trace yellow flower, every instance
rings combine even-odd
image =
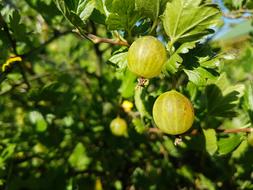
[[[133,107],[133,103],[129,101],[125,100],[124,100],[121,106],[122,106],[122,107],[126,113],[130,112]]]

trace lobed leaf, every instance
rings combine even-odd
[[[198,41],[204,36],[209,34],[213,32],[212,28],[218,25],[220,21],[221,17],[221,13],[217,6],[208,4],[209,5],[199,5],[200,1],[184,0],[173,0],[172,2],[168,2],[164,13],[162,17],[163,23],[164,28],[166,33],[169,37],[171,41],[171,44],[173,44],[177,41],[185,42]]]
[[[183,58],[179,55],[181,54],[185,54],[189,52],[189,50],[194,48],[195,46],[195,42],[192,42],[188,43],[184,43],[173,53],[172,54],[168,60],[165,65],[164,71],[169,73],[172,74],[176,73],[181,65],[182,61],[183,63]]]
[[[190,81],[194,83],[195,85],[200,86],[204,86],[206,85],[208,80],[214,80],[216,77],[210,72],[206,69],[202,67],[197,67],[192,70],[186,69],[184,69],[184,71],[188,77]]]
[[[110,12],[110,13],[106,20],[106,23],[109,30],[122,30],[131,31],[133,28],[135,24],[140,18],[140,14],[135,9],[135,0],[116,0],[112,1],[106,1],[107,7]]]

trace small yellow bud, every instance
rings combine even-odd
[[[103,190],[102,183],[100,178],[97,178],[95,184],[95,190]]]
[[[129,101],[125,100],[124,100],[121,106],[122,106],[122,107],[126,113],[130,112],[133,107],[133,103]]]

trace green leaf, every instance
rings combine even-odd
[[[236,91],[234,91],[224,96],[223,97],[222,90],[215,85],[209,85],[206,87],[207,107],[209,115],[217,116],[222,117],[230,117],[235,116],[236,113],[235,110],[234,110],[237,104],[235,102],[239,100],[238,95],[240,94]]]
[[[41,119],[36,122],[36,130],[39,132],[44,132],[47,128],[47,123],[44,118]]]
[[[119,90],[123,98],[129,98],[133,96],[134,94],[135,88],[137,83],[136,82],[136,77],[137,79],[136,75],[131,72],[127,69],[124,74],[121,86]]]
[[[36,125],[36,130],[39,132],[44,132],[47,128],[47,123],[43,116],[40,112],[36,111],[33,111],[29,113],[29,117],[31,122],[32,123]]]
[[[163,142],[164,148],[168,151],[169,155],[177,158],[181,156],[181,155],[178,149],[170,138],[166,136],[163,136],[164,141]]]
[[[134,118],[132,121],[133,124],[137,133],[143,134],[147,129],[147,127],[143,124],[142,120],[138,118]]]
[[[249,147],[247,140],[246,138],[245,141],[244,139],[235,151],[233,151],[232,156],[232,158],[237,159],[238,159],[245,155],[245,153],[248,149],[248,145]]]
[[[216,133],[214,129],[209,129],[205,130],[205,128],[203,131],[205,138],[206,151],[211,155],[214,155],[218,148],[217,142]]]
[[[166,5],[167,3],[173,1],[171,0],[160,0],[160,10],[161,8],[160,13],[163,13],[166,7]]]
[[[1,154],[1,157],[3,160],[4,161],[11,157],[11,154],[12,156],[14,152],[16,147],[16,144],[8,144],[8,145],[3,151]]]
[[[158,17],[159,16],[160,0],[148,0],[150,1],[144,0],[135,0],[136,7],[137,11],[141,11],[143,16],[144,14],[147,17],[151,18],[152,20],[156,20]]]
[[[195,7],[199,6],[202,1],[203,0],[186,0],[185,3],[185,5],[183,6],[187,7],[192,8],[190,7]]]
[[[177,173],[182,176],[188,180],[193,183],[194,181],[194,173],[191,168],[187,165],[186,165],[182,166],[183,167],[177,169]]]
[[[240,135],[236,134],[232,135],[228,136],[230,137],[220,138],[218,141],[218,151],[219,155],[225,155],[231,152],[237,148],[242,141],[243,140]]]
[[[186,42],[197,41],[201,39],[205,35],[212,33],[211,28],[217,25],[220,21],[221,17],[221,13],[217,6],[208,4],[209,5],[204,5],[198,6],[200,1],[186,0],[173,0],[172,2],[168,2],[164,13],[162,17],[163,23],[164,28],[166,33],[170,38],[171,42],[169,43],[173,44],[177,41],[182,41]]]
[[[140,18],[139,14],[135,9],[135,0],[115,0],[111,2],[110,7],[110,13],[106,20],[106,24],[107,24],[109,30],[122,30],[131,31],[133,28],[135,24]]]
[[[72,167],[76,169],[77,170],[83,170],[87,169],[87,168],[91,161],[91,159],[87,156],[85,147],[84,146],[82,143],[78,143],[74,149],[68,160],[68,161]]]
[[[239,9],[240,8],[242,7],[244,0],[234,0],[233,2],[233,6]]]
[[[200,59],[200,60],[199,62],[202,67],[210,69],[214,69],[220,66],[221,64],[221,62],[220,57],[211,58],[207,57],[206,56],[206,60],[204,61]]]
[[[95,8],[102,14],[106,15],[107,13],[107,11],[104,0],[95,0],[96,4],[96,7]]]
[[[244,109],[248,114],[250,118],[252,125],[253,123],[253,83],[249,83],[251,84],[248,84],[246,88],[245,93],[243,100],[244,100],[243,103],[243,107]]]
[[[169,73],[172,74],[176,73],[181,65],[182,61],[183,63],[183,58],[179,55],[181,54],[185,54],[189,52],[189,49],[193,49],[195,46],[195,42],[191,42],[189,43],[185,43],[180,46],[170,57],[167,62],[166,62],[164,71]]]
[[[216,190],[215,184],[209,179],[205,176],[203,174],[199,174],[198,177],[195,182],[196,187],[198,187],[198,189],[205,189],[212,190]]]
[[[96,1],[94,0],[75,0],[71,1],[65,0],[54,0],[58,8],[67,19],[75,26],[79,29],[84,29],[86,21],[91,15],[96,5]]]
[[[11,29],[15,38],[15,39],[20,41],[29,43],[29,41],[26,31],[26,27],[25,25],[21,23],[21,17],[18,11],[16,10],[15,10],[10,17],[10,23],[9,21],[10,27]]]
[[[44,19],[49,23],[51,24],[54,19],[53,18],[61,13],[58,11],[56,6],[54,2],[53,4],[53,1],[46,2],[43,0],[25,0],[27,4],[41,14]]]
[[[0,169],[5,169],[6,165],[5,167],[6,163],[7,165],[6,160],[8,159],[14,154],[16,146],[16,144],[8,144],[8,146],[1,152],[0,157]]]
[[[114,0],[104,0],[104,4],[105,4],[107,10],[110,12],[112,11],[112,7],[113,3]]]
[[[150,119],[152,118],[147,109],[147,107],[145,103],[145,95],[143,87],[140,87],[138,86],[135,91],[135,95],[134,98],[136,107],[140,114],[143,119],[145,117]]]
[[[194,100],[196,97],[198,92],[198,88],[197,85],[193,84],[195,83],[189,82],[188,83],[186,88],[190,96],[191,101],[195,101]]]
[[[246,2],[245,0],[244,0],[224,0],[224,4],[230,8],[237,9],[241,8],[245,1]]]
[[[122,52],[124,53],[119,53],[112,56],[109,60],[110,62],[117,66],[119,70],[124,70],[127,66],[127,53],[129,52]]]
[[[205,86],[207,83],[208,79],[213,80],[216,78],[214,75],[204,68],[200,67],[199,67],[192,70],[184,69],[184,71],[187,75],[190,81],[194,83],[195,85],[200,86]]]
[[[238,84],[240,85],[230,85],[228,82],[225,74],[223,74],[212,84],[210,84],[206,87],[205,92],[207,100],[207,106],[208,114],[213,116],[224,117],[231,117],[236,115],[236,109],[240,99],[243,95],[245,89],[244,85]]]

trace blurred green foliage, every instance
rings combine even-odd
[[[221,26],[221,11],[209,1],[175,0],[148,1],[140,0],[32,0],[19,1],[0,0],[0,62],[2,66],[11,56],[20,56],[23,61],[14,63],[7,72],[0,72],[0,189],[21,190],[36,190],[57,189],[61,190],[88,189],[100,190],[105,189],[146,189],[152,190],[183,189],[253,189],[253,149],[247,142],[247,134],[253,122],[253,68],[252,64],[253,48],[251,37],[237,44],[229,43],[227,47],[211,40],[210,35]],[[157,133],[152,117],[152,106],[157,96],[173,88],[186,95],[193,103],[196,117],[192,130],[180,138]],[[127,46],[118,46],[117,42],[130,43],[143,34],[157,36],[166,46],[168,51],[168,60],[160,76],[149,81],[144,89],[136,88],[138,78],[127,69]],[[118,116],[125,119],[128,125],[128,137],[115,137],[110,130],[110,122]],[[243,9],[251,9],[251,1],[226,1],[225,4],[232,12]],[[125,99],[132,107],[126,108],[121,105]],[[107,39],[111,43],[101,43]],[[225,131],[235,131],[231,134]]]

